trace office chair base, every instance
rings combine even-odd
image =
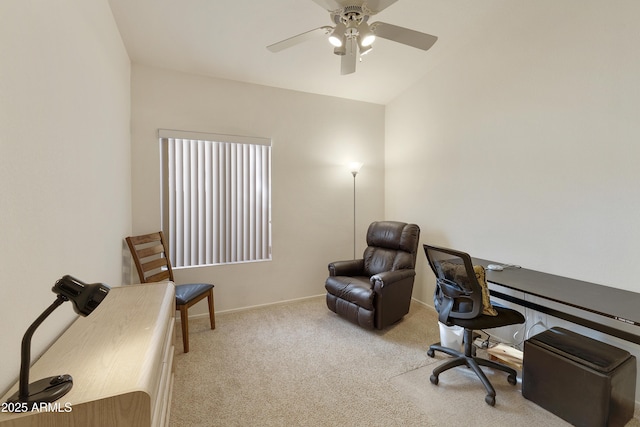
[[[473,356],[472,349],[472,344],[465,344],[465,354],[453,349],[439,345],[431,345],[427,353],[429,357],[435,357],[435,351],[439,351],[454,357],[453,359],[449,360],[435,368],[430,378],[430,382],[437,386],[439,382],[439,375],[443,372],[452,368],[463,365],[471,368],[483,384],[487,392],[485,398],[485,402],[491,406],[495,406],[495,390],[482,370],[481,365],[502,371],[508,374],[507,381],[514,386],[517,382],[517,374],[515,370],[502,364],[489,360]]]

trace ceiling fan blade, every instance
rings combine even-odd
[[[268,46],[267,45],[267,49],[275,53],[296,45],[324,34],[325,35],[330,33],[333,27],[327,26],[323,26],[297,35],[286,39]]]
[[[374,13],[378,13],[390,6],[398,1],[399,0],[367,0],[366,2],[365,0],[365,5],[370,11]]]
[[[336,10],[341,9],[344,7],[338,0],[311,0],[314,2],[325,9],[326,10],[331,12]]]
[[[437,37],[432,35],[390,24],[382,22],[376,22],[371,25],[371,29],[376,36],[400,43],[423,50],[427,50],[437,41]]]
[[[357,46],[355,38],[347,38],[346,52],[341,58],[341,75],[346,75],[356,72]]]

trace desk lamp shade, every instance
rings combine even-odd
[[[85,317],[91,314],[108,294],[110,288],[102,283],[86,284],[71,276],[66,275],[56,282],[52,289],[53,292],[66,298],[73,303],[74,311],[81,316]]]
[[[7,403],[24,403],[28,405],[26,409],[30,410],[34,408],[34,404],[54,402],[69,392],[73,384],[72,377],[67,374],[55,376],[39,380],[29,385],[29,378],[31,339],[35,331],[40,325],[58,306],[67,301],[71,301],[75,312],[84,317],[92,313],[104,299],[107,295],[110,289],[107,285],[101,283],[87,284],[69,275],[65,275],[54,284],[52,290],[57,296],[56,300],[39,316],[27,330],[22,341],[21,364],[19,390],[8,399]]]

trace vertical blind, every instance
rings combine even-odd
[[[220,135],[207,135],[208,139],[179,138],[162,136],[167,134],[160,132],[163,163],[163,228],[169,239],[170,258],[174,266],[178,267],[266,260],[271,258],[270,177],[270,139],[235,137]],[[251,142],[236,142],[245,139]]]

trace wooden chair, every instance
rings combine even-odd
[[[127,237],[126,240],[132,255],[141,283],[149,283],[169,280],[174,281],[170,260],[168,256],[168,248],[163,233],[159,232],[137,236]],[[176,309],[180,311],[182,333],[183,337],[183,346],[185,354],[189,352],[189,345],[188,308],[205,298],[208,299],[209,314],[211,329],[215,329],[214,300],[213,292],[214,284],[175,284],[176,302]]]

